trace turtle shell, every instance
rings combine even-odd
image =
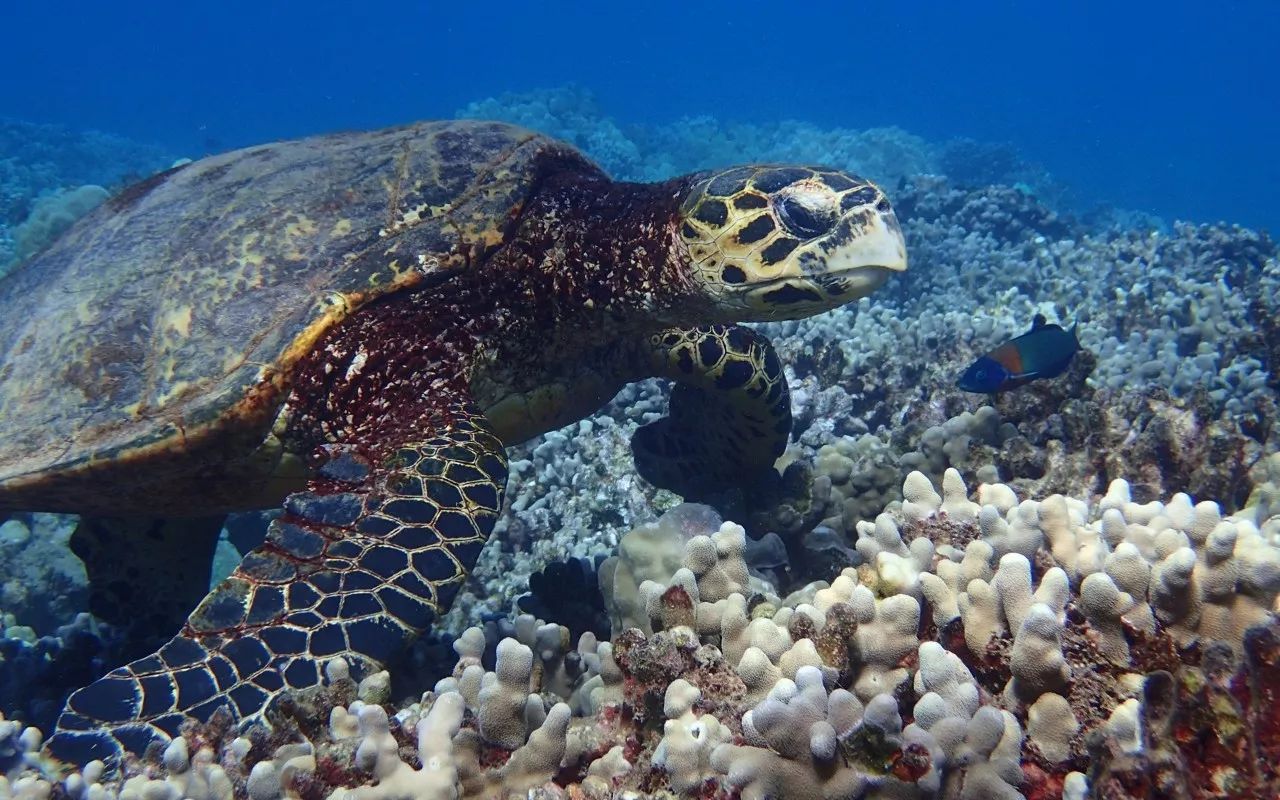
[[[426,287],[475,265],[500,245],[533,185],[548,169],[594,168],[567,145],[500,123],[457,121],[419,124],[371,132],[333,134],[242,149],[177,167],[126,189],[81,220],[53,244],[0,282],[0,507],[76,511],[101,507],[120,513],[136,494],[138,506],[163,507],[155,492],[120,493],[120,484],[161,486],[163,475],[184,474],[192,484],[262,447],[289,387],[291,369],[326,330],[367,302],[390,292]]]

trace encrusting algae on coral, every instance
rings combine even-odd
[[[457,639],[455,671],[411,705],[389,707],[385,672],[354,682],[341,659],[327,664],[325,686],[290,696],[266,728],[238,734],[223,722],[190,726],[165,749],[128,763],[124,778],[106,780],[97,764],[64,780],[58,790],[79,798],[618,798],[679,797],[802,800],[840,798],[1274,798],[1280,790],[1280,624],[1274,615],[1280,587],[1280,521],[1254,504],[1225,518],[1214,504],[1177,495],[1166,502],[1134,503],[1121,480],[1095,505],[1060,496],[1021,500],[1003,484],[982,484],[971,498],[957,472],[948,471],[940,492],[919,472],[907,477],[900,501],[857,529],[863,565],[781,597],[747,569],[745,530],[699,506],[683,505],[623,538],[618,556],[602,570],[605,598],[617,627],[611,642],[586,633],[572,646],[564,628],[523,615],[495,650],[478,627]],[[50,797],[54,786],[34,772],[39,735],[28,729],[17,748],[30,766],[0,791],[6,797]]]

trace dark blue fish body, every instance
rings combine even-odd
[[[980,393],[992,393],[1017,387],[1035,379],[1056,377],[1066,370],[1080,346],[1076,334],[1077,325],[1067,330],[1056,324],[1047,324],[1042,315],[1037,315],[1030,331],[1003,344],[979,358],[964,371],[957,384],[964,391]]]

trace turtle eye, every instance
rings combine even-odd
[[[835,221],[834,215],[826,213],[824,209],[814,208],[806,205],[794,196],[784,196],[778,201],[777,208],[779,218],[788,231],[799,237],[810,239],[820,236],[831,230]]]

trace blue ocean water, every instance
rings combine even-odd
[[[689,114],[756,123],[789,118],[852,128],[895,125],[934,141],[958,136],[1011,144],[1071,188],[1078,202],[1110,204],[1174,218],[1275,227],[1280,218],[1280,171],[1273,153],[1280,122],[1277,93],[1279,8],[1272,2],[1011,2],[884,4],[812,0],[802,3],[750,2],[390,2],[228,0],[208,3],[7,0],[0,14],[0,116],[110,131],[192,155],[277,138],[451,115],[467,102],[505,92],[576,83],[594,93],[607,113],[623,122],[663,123]]]

